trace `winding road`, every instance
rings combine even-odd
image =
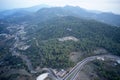
[[[99,56],[94,56],[86,58],[78,63],[75,67],[73,67],[71,71],[62,78],[61,80],[75,80],[78,73],[81,71],[85,64],[87,64],[87,63],[97,59],[101,59],[102,61],[103,57],[105,59],[109,58],[108,59],[116,60],[120,60],[120,57],[113,55],[97,55]]]
[[[53,79],[54,80],[76,80],[78,74],[86,64],[94,60],[98,60],[96,59],[103,60],[107,59],[114,60],[115,61],[120,60],[120,57],[113,55],[107,54],[109,55],[100,55],[88,57],[77,63],[77,65],[72,68],[71,71],[62,78],[58,77],[52,70],[53,69],[47,69],[49,68],[42,69],[48,72],[50,76],[51,75]]]
[[[60,78],[55,74],[54,73],[52,70],[53,69],[48,69],[48,72],[52,75],[54,79],[59,80],[75,80],[77,76],[77,74],[81,71],[85,64],[86,64],[92,61],[97,59],[101,59],[102,61],[103,57],[105,60],[106,58],[114,60],[120,60],[120,57],[113,55],[96,55],[98,56],[94,56],[88,57],[77,63],[77,65],[73,67],[71,71],[62,78]],[[11,48],[12,55],[20,57],[26,64],[28,68],[28,70],[32,73],[36,73],[36,71],[34,70],[31,62],[26,55],[20,54],[21,53],[15,50],[18,48],[18,44],[22,43],[22,45],[26,46],[27,45],[24,41],[23,43],[24,39],[23,41],[21,40],[20,39],[21,35],[23,37],[23,32],[24,34],[24,38],[25,36],[24,26],[20,26],[22,27],[18,27],[21,29],[19,30],[13,35],[11,36],[14,36],[15,40],[15,41],[12,47]],[[20,33],[21,31],[22,33],[22,34]],[[25,43],[26,45],[24,45]]]

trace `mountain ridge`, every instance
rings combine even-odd
[[[112,13],[104,12],[100,12],[99,14],[95,12],[92,12],[88,10],[81,8],[77,6],[76,7],[70,6],[66,6],[62,7],[51,7],[47,8],[49,7],[46,8],[44,7],[35,12],[33,12],[29,15],[29,12],[25,12],[25,14],[22,15],[24,15],[23,17],[23,21],[25,17],[27,20],[27,17],[29,21],[30,20],[37,22],[36,20],[40,20],[38,21],[45,20],[50,19],[50,18],[58,16],[74,16],[87,19],[92,19],[102,22],[112,25],[117,26],[119,27],[120,25],[119,20],[120,22],[120,15],[117,15]],[[14,13],[14,14],[9,16],[12,18],[14,18],[11,16],[14,16],[18,14],[19,13]],[[24,13],[24,11],[22,12]],[[27,13],[28,15],[26,15]],[[19,17],[19,15],[17,16]],[[19,20],[19,18],[17,19]],[[22,19],[21,17],[20,19]],[[32,19],[29,19],[30,18]]]

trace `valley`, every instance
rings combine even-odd
[[[92,14],[89,12],[85,10],[78,7],[66,6],[67,7],[62,7],[42,8],[35,12],[30,12],[24,13],[26,12],[19,13],[19,12],[12,14],[14,15],[4,16],[4,17],[0,19],[0,75],[0,80],[40,80],[41,76],[47,76],[45,80],[118,80],[120,79],[119,75],[120,63],[119,65],[120,49],[120,31],[119,22],[114,24],[110,24],[109,19],[102,23],[101,19],[93,19],[95,18],[91,15],[98,16],[98,14]],[[109,70],[105,67],[110,67],[111,70]],[[111,73],[109,72],[112,72],[116,75],[110,74]],[[88,18],[88,14],[92,17],[90,18],[89,16]],[[112,14],[112,16],[117,16],[113,14]],[[85,13],[87,14],[83,14],[83,12]],[[84,16],[87,15],[86,17]],[[103,16],[102,19],[103,21]],[[110,18],[105,18],[108,19]]]

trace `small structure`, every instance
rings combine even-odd
[[[25,50],[29,48],[31,46],[27,45],[23,45],[17,48],[20,50]]]
[[[72,31],[72,29],[70,28],[65,29],[68,31]]]
[[[53,71],[56,75],[58,71],[55,69],[53,69]]]
[[[101,57],[97,57],[98,60],[100,60],[104,61],[104,58]]]
[[[63,77],[66,73],[67,72],[63,69],[60,69],[62,70],[57,73],[57,74],[59,77]]]

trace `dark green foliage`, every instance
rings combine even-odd
[[[47,41],[43,42],[45,41],[41,42],[39,42],[39,46],[40,45],[36,50],[35,44],[31,44],[34,45],[29,49],[27,50],[27,54],[31,54],[29,55],[32,59],[32,61],[35,67],[36,66],[41,65],[41,67],[45,67],[60,68],[67,68],[71,66],[73,66],[73,61],[72,63],[69,59],[69,54],[72,48],[72,46],[64,44],[64,43],[59,42],[56,40],[51,40]]]
[[[18,57],[13,56],[9,54],[6,54],[6,56],[3,56],[5,57],[1,60],[2,62],[0,66],[0,68],[7,66],[8,68],[8,66],[12,69],[16,69],[25,68],[26,67],[22,60]]]
[[[95,70],[100,78],[102,79],[109,80],[120,80],[120,75],[119,77],[120,72],[119,68],[120,70],[120,64],[118,64],[113,61],[107,61],[103,62],[99,61],[94,61],[93,63],[96,65]],[[116,64],[118,65],[115,65]]]
[[[87,57],[88,56],[95,55],[94,53],[93,55],[93,50],[95,50],[97,48],[103,48],[107,50],[113,54],[120,55],[120,34],[120,28],[118,27],[112,26],[102,23],[92,20],[78,19],[80,18],[73,17],[67,16],[69,17],[59,17],[46,21],[42,23],[36,24],[36,26],[30,26],[26,29],[28,32],[27,36],[28,36],[31,41],[27,43],[31,45],[30,49],[28,49],[25,53],[31,55],[28,55],[32,61],[35,67],[36,66],[41,65],[43,68],[43,65],[49,67],[58,68],[64,68],[68,67],[72,64],[70,60],[69,61],[69,56],[70,52],[77,51],[81,51],[85,52],[83,58]],[[72,41],[68,41],[62,42],[58,41],[58,38],[66,37],[67,36],[73,36],[79,39],[80,40],[76,42]],[[70,31],[67,29],[71,29]]]
[[[56,18],[52,20],[48,21],[47,21],[43,23],[38,24],[38,28],[36,29],[35,33],[31,34],[30,38],[33,37],[37,38],[35,39],[46,40],[51,39],[64,37],[67,36],[73,36],[79,39],[81,43],[83,42],[86,43],[82,45],[87,45],[87,43],[89,47],[92,46],[103,47],[111,51],[112,52],[114,51],[115,54],[120,53],[119,48],[120,50],[120,34],[119,36],[120,32],[120,28],[108,25],[103,23],[97,22],[93,20],[86,20],[73,17],[64,17],[62,18]],[[66,29],[70,28],[73,31],[69,31]],[[114,49],[117,48],[114,46],[117,46],[118,49]],[[28,33],[29,35],[29,32]]]
[[[8,30],[6,28],[8,25],[8,23],[1,20],[0,21],[0,34],[3,33],[8,33]]]

